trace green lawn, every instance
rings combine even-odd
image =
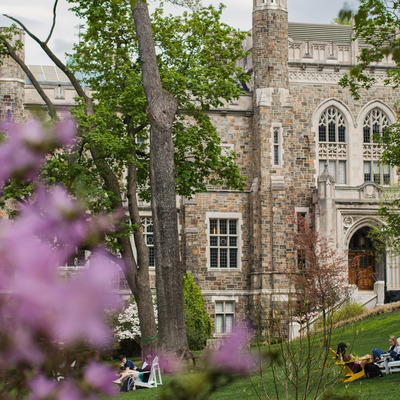
[[[338,342],[343,341],[347,343],[353,354],[360,356],[371,353],[372,347],[378,347],[384,350],[388,348],[388,337],[393,334],[400,337],[400,310],[394,312],[378,315],[351,325],[336,329],[333,334],[332,341],[332,347],[336,347]],[[386,375],[382,378],[368,379],[362,379],[348,384],[337,383],[333,389],[334,395],[343,396],[347,393],[360,399],[378,398],[384,400],[399,399],[398,386],[400,382],[400,373],[390,375]],[[226,400],[243,399],[265,399],[262,389],[262,383],[260,377],[254,377],[238,380],[214,393],[208,399],[213,400]],[[152,389],[142,389],[122,394],[118,397],[123,400],[128,399],[154,399],[161,398],[162,387]],[[272,398],[277,398],[274,391],[272,377],[270,371],[266,370],[263,382]],[[166,385],[171,381],[171,377],[163,375],[163,380]],[[282,394],[280,398],[285,398]]]

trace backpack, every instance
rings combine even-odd
[[[383,375],[378,365],[377,365],[373,363],[369,363],[365,365],[364,369],[366,377],[371,379],[377,377],[382,377]]]
[[[125,379],[120,389],[120,392],[127,392],[133,389],[134,385],[134,381],[132,377],[130,375],[129,377]]]

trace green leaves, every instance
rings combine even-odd
[[[197,1],[183,1],[192,8],[192,12],[184,12],[182,16],[164,16],[161,8],[157,9],[152,16],[152,23],[159,68],[164,88],[175,97],[183,114],[178,115],[174,125],[173,138],[175,147],[176,177],[178,193],[189,197],[199,191],[205,191],[207,184],[221,184],[238,189],[243,189],[244,181],[234,160],[234,154],[223,155],[220,146],[220,140],[206,113],[210,109],[237,98],[241,93],[240,81],[247,82],[249,77],[235,66],[236,60],[245,56],[240,46],[246,35],[220,22],[222,8],[199,7]],[[116,171],[122,171],[132,164],[137,168],[139,187],[142,191],[141,197],[148,200],[149,123],[146,113],[147,105],[141,82],[141,72],[131,11],[132,1],[86,0],[72,1],[76,14],[86,20],[87,29],[71,58],[71,68],[82,75],[82,79],[93,91],[95,117],[88,117],[80,106],[74,112],[80,122],[82,142],[93,141],[102,151],[103,155]]]
[[[185,314],[185,321],[187,336],[190,350],[202,350],[206,346],[206,342],[211,336],[212,326],[211,319],[205,309],[204,299],[200,289],[195,283],[192,275],[186,273],[183,277],[183,291]]]

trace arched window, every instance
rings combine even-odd
[[[319,142],[342,143],[346,142],[346,128],[345,119],[342,113],[335,107],[331,106],[324,111],[320,118],[319,123]]]
[[[339,109],[333,106],[330,106],[322,113],[319,119],[318,131],[319,147],[319,173],[322,174],[326,164],[328,167],[329,173],[335,180],[337,184],[347,184],[347,176],[348,172],[347,157],[346,128],[346,121],[344,116]]]
[[[389,120],[386,114],[378,108],[373,108],[367,115],[364,120],[363,127],[363,137],[364,143],[371,143],[374,139],[374,135],[382,133],[389,125]]]
[[[383,134],[390,124],[389,119],[385,113],[380,108],[373,108],[366,116],[363,123],[363,138],[364,146],[363,144],[364,174],[364,182],[373,182],[382,185],[389,185],[391,182],[390,165],[381,163],[379,161],[382,151],[381,145],[376,142],[380,142],[377,137]]]

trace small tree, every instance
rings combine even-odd
[[[275,392],[276,398],[317,399],[336,382],[336,374],[333,378],[328,378],[329,370],[326,366],[330,353],[332,329],[332,315],[336,306],[345,297],[346,277],[346,256],[338,253],[331,240],[318,234],[311,223],[301,215],[290,219],[287,223],[293,226],[292,234],[287,238],[293,245],[293,261],[286,274],[290,290],[287,303],[283,302],[281,310],[270,323],[271,329],[266,329],[269,345],[279,342],[279,354],[283,361],[282,363],[271,362],[271,367],[275,385]],[[288,336],[288,328],[294,322],[298,322],[300,326],[300,334],[295,341]],[[322,322],[322,330],[316,331],[314,321],[318,315]],[[271,355],[276,355],[276,346],[269,350]]]
[[[116,317],[117,322],[114,329],[114,333],[116,338],[119,342],[123,340],[135,340],[140,346],[141,340],[141,334],[139,317],[138,312],[138,307],[133,297],[130,302],[126,308]],[[155,318],[157,324],[157,313],[156,300],[154,295],[153,297],[153,307]]]
[[[185,314],[185,322],[189,348],[192,350],[201,350],[205,347],[207,339],[211,338],[212,326],[211,319],[205,309],[203,296],[199,287],[195,283],[192,275],[186,273],[183,277],[183,291]]]

